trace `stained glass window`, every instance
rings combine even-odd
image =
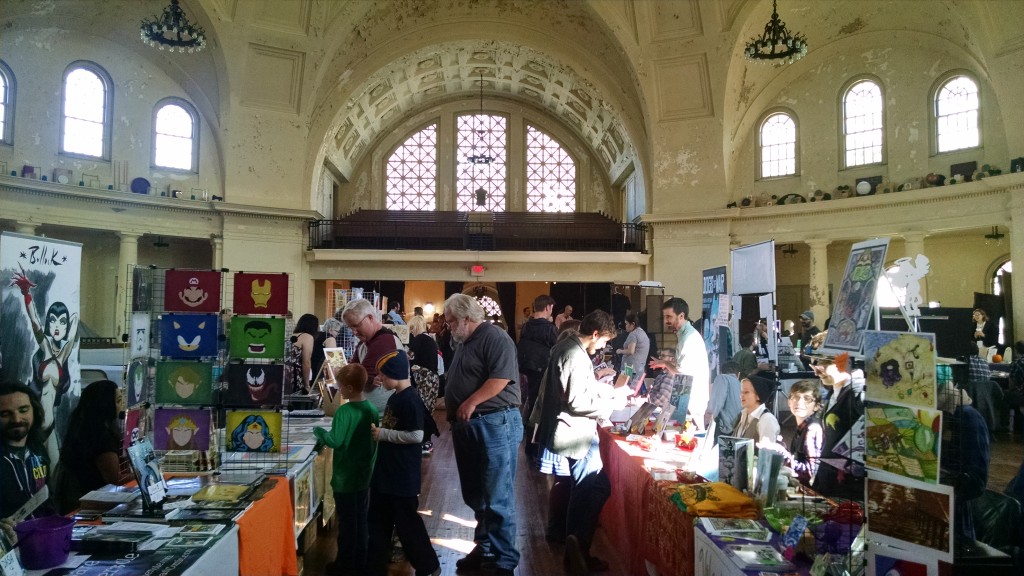
[[[977,84],[967,76],[957,76],[944,83],[936,93],[935,104],[937,151],[942,152],[976,147],[980,144],[979,125],[979,96]]]
[[[869,79],[856,82],[845,92],[843,100],[843,127],[845,158],[845,167],[882,163],[883,159],[884,130],[883,125],[883,100],[880,86]]]
[[[576,172],[575,163],[562,146],[548,135],[531,126],[527,126],[526,174],[526,211],[531,212],[572,212],[576,210]]]
[[[386,170],[386,208],[390,210],[436,210],[437,170],[437,124],[426,127],[410,137],[394,151],[388,160]]]

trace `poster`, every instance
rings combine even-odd
[[[160,351],[161,356],[176,358],[192,358],[211,357],[217,355],[218,326],[216,314],[165,314],[160,319],[161,340]]]
[[[866,576],[938,576],[938,566],[936,560],[895,548],[876,544],[872,544],[865,553],[867,565]]]
[[[295,530],[297,536],[303,529],[310,519],[313,508],[313,471],[314,467],[312,462],[308,462],[295,476],[292,490]]]
[[[152,309],[151,292],[152,277],[153,271],[149,269],[135,266],[132,270],[132,311],[148,311]]]
[[[731,358],[731,338],[728,326],[728,310],[729,300],[726,294],[726,266],[703,270],[702,295],[702,321],[701,330],[707,351],[711,382],[717,377],[722,357]],[[723,312],[727,321],[722,322]]]
[[[917,409],[871,402],[865,402],[866,431],[866,448],[865,463],[868,467],[933,484],[938,484],[939,474],[942,415],[940,410]]]
[[[233,313],[241,315],[261,314],[272,315],[286,315],[288,308],[288,275],[284,273],[255,273],[239,272],[234,274],[233,295]]]
[[[165,275],[164,310],[170,312],[199,312],[218,313],[221,308],[221,275],[220,271],[197,270],[167,269]]]
[[[866,331],[864,337],[865,374],[866,382],[866,399],[892,404],[929,409],[936,407],[936,374],[937,356],[934,334],[879,331]]]
[[[3,359],[0,376],[3,380],[25,383],[38,393],[44,412],[43,429],[51,430],[46,439],[47,454],[51,462],[56,462],[59,455],[58,439],[63,437],[72,410],[77,404],[81,390],[79,355],[81,245],[47,238],[4,232],[0,236],[0,288],[2,295],[0,306],[0,353]]]
[[[126,404],[130,407],[138,405],[148,401],[149,397],[148,393],[147,378],[151,361],[146,358],[136,358],[131,361],[126,369],[125,381],[126,385]]]
[[[234,452],[259,452],[263,453],[280,452],[281,446],[282,414],[275,411],[259,411],[231,410],[227,412],[225,431],[227,439],[227,450]]]
[[[149,312],[133,312],[131,318],[130,354],[132,358],[147,357],[150,351],[151,333],[150,335],[151,319]]]
[[[953,487],[942,485],[930,485],[883,472],[869,470],[866,482],[866,515],[867,537],[883,544],[904,549],[919,556],[933,557],[946,562],[953,563],[954,539],[953,521],[954,507]]]
[[[283,359],[285,342],[287,338],[285,332],[285,318],[271,318],[247,316],[234,316],[231,320],[229,346],[229,355],[233,358],[243,358],[277,360]]]
[[[162,361],[157,363],[155,387],[155,402],[164,404],[207,405],[212,404],[212,364],[192,361]]]
[[[753,439],[727,436],[720,436],[718,440],[719,448],[719,456],[718,481],[731,485],[741,491],[746,491],[750,489],[753,480],[754,444]]]
[[[140,407],[127,410],[126,415],[126,420],[124,429],[123,446],[125,450],[138,441],[145,438],[147,430],[147,412],[145,408]]]
[[[230,406],[250,407],[267,406],[282,406],[282,387],[284,375],[284,364],[247,364],[229,364],[226,369],[227,390],[223,399],[223,403]]]
[[[167,487],[151,442],[142,438],[128,449],[128,455],[138,483],[145,507],[149,508],[156,504],[162,503],[166,495]]]
[[[889,239],[885,238],[856,243],[852,247],[833,308],[828,332],[823,347],[828,350],[860,353],[864,333],[873,317],[877,283],[883,270]]]
[[[154,412],[153,435],[153,445],[156,450],[208,450],[210,446],[211,412],[207,409],[163,408],[157,408]]]

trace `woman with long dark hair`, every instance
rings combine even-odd
[[[323,349],[322,344],[318,347],[316,340],[319,334],[319,320],[315,315],[306,313],[302,315],[296,323],[291,340],[291,346],[288,350],[285,361],[287,373],[285,393],[290,394],[296,393],[305,394],[309,393],[310,387],[310,380],[313,376],[314,356],[314,350],[319,348],[320,355],[319,362],[315,364],[318,369],[323,360]]]
[[[54,499],[61,514],[65,514],[78,508],[81,496],[108,484],[116,484],[121,480],[119,455],[123,443],[118,423],[118,414],[123,408],[123,398],[116,383],[108,380],[94,382],[83,389],[78,405],[70,415],[53,481]]]

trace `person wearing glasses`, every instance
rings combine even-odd
[[[445,402],[463,499],[474,512],[476,523],[474,531],[474,547],[470,553],[456,562],[457,571],[493,573],[498,576],[512,576],[521,556],[516,543],[516,499],[514,491],[519,445],[523,437],[524,426],[520,412],[521,396],[516,346],[509,335],[497,325],[487,321],[486,313],[474,297],[464,294],[453,294],[444,303],[444,316],[456,346],[452,361],[446,368]]]
[[[784,454],[786,465],[792,469],[798,481],[805,486],[811,486],[818,469],[824,438],[824,432],[818,412],[821,406],[821,390],[818,382],[811,380],[800,380],[792,385],[789,392],[788,405],[797,423],[796,431],[789,444],[788,449],[780,444],[762,444],[759,448],[770,448]]]
[[[404,348],[398,336],[382,324],[379,311],[366,299],[357,299],[349,302],[342,311],[342,320],[359,341],[354,354],[354,360],[362,365],[367,370],[367,382],[364,396],[382,414],[388,399],[393,392],[383,388],[378,377],[377,362],[385,355]]]

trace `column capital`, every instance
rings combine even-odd
[[[813,249],[819,249],[826,248],[832,241],[828,239],[814,238],[803,240],[803,244],[804,243]]]
[[[130,241],[136,241],[144,235],[141,233],[120,231],[115,233],[122,243]]]
[[[911,242],[923,242],[926,237],[930,236],[930,232],[911,230],[900,232],[900,236],[906,241]]]
[[[16,221],[15,226],[15,231],[20,234],[31,235],[36,235],[38,226],[40,225],[39,223],[22,221]]]

